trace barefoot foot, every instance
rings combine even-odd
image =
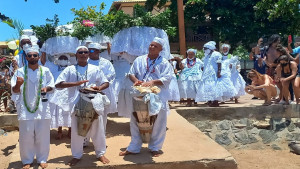
[[[73,158],[72,160],[68,162],[68,165],[70,166],[74,166],[81,160],[79,159]]]
[[[32,166],[32,162],[31,164],[24,164],[22,168],[23,169],[28,169]]]
[[[108,164],[110,162],[104,155],[98,158],[103,164]]]
[[[161,151],[151,151],[152,156],[154,157],[158,157],[164,153]]]
[[[41,163],[38,165],[42,168],[47,168],[48,166],[48,164],[46,163]]]
[[[119,156],[124,156],[132,154],[137,154],[135,153],[130,152],[126,150],[121,152],[120,151]]]

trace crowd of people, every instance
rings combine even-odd
[[[83,154],[83,148],[88,145],[91,137],[95,150],[96,157],[104,164],[111,162],[105,157],[106,143],[107,114],[116,112],[125,117],[130,117],[131,142],[125,151],[119,152],[120,156],[139,153],[143,143],[140,133],[137,119],[129,107],[132,107],[132,97],[128,91],[132,90],[132,86],[152,87],[156,86],[160,88],[159,99],[160,104],[153,104],[159,108],[152,132],[148,147],[154,157],[159,157],[162,153],[162,148],[166,134],[167,116],[169,112],[169,101],[187,100],[187,107],[202,101],[209,106],[216,107],[222,102],[231,101],[238,103],[239,97],[248,93],[266,101],[264,105],[272,105],[272,99],[279,103],[289,104],[294,94],[295,101],[299,104],[300,86],[300,77],[299,56],[295,58],[289,54],[300,54],[300,47],[293,49],[289,45],[287,50],[280,45],[280,37],[272,35],[270,45],[263,50],[259,49],[261,38],[257,48],[252,49],[255,55],[255,68],[248,73],[247,78],[251,79],[252,84],[247,86],[240,72],[241,67],[238,56],[230,54],[230,44],[223,44],[219,53],[214,41],[206,42],[203,47],[204,57],[200,59],[196,57],[197,49],[188,49],[186,58],[175,57],[168,59],[160,54],[166,48],[166,44],[162,38],[155,37],[149,45],[149,54],[137,57],[131,62],[123,58],[130,58],[125,51],[110,57],[111,60],[105,59],[102,51],[105,47],[110,55],[109,43],[106,47],[98,43],[92,42],[77,46],[74,52],[76,60],[73,62],[69,53],[59,53],[52,60],[44,46],[40,50],[37,45],[32,44],[29,36],[23,35],[20,40],[20,52],[15,58],[10,68],[12,95],[12,99],[17,109],[20,132],[20,152],[23,168],[30,168],[35,156],[41,168],[46,168],[50,145],[50,128],[58,128],[56,139],[62,139],[62,127],[69,127],[68,136],[71,140],[71,150],[73,158],[69,162],[70,167],[76,165],[80,160]],[[267,65],[266,70],[260,69],[263,65]],[[293,92],[290,91],[292,85]]]
[[[295,103],[298,104],[300,103],[300,92],[299,88],[300,80],[299,76],[300,76],[299,59],[300,47],[295,43],[296,48],[292,49],[291,45],[292,41],[288,39],[288,46],[287,48],[282,45],[280,36],[275,34],[269,38],[266,46],[263,45],[263,38],[259,39],[256,47],[252,48],[252,52],[250,56],[254,61],[254,69],[249,72],[247,77],[252,80],[252,84],[246,87],[246,92],[253,95],[258,98],[265,100],[264,105],[269,105],[273,103],[278,104],[282,104],[286,105]]]

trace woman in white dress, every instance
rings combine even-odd
[[[238,103],[238,98],[241,96],[246,94],[244,88],[245,90],[246,83],[242,76],[241,77],[240,70],[240,62],[237,56],[233,56],[232,58],[231,56],[230,62],[231,76],[231,80],[237,92],[236,96],[234,97],[235,101],[235,103]]]
[[[193,49],[189,49],[187,52],[187,58],[182,60],[180,66],[182,70],[181,74],[180,75],[180,80],[181,86],[180,84],[181,90],[180,88],[182,98],[187,99],[187,106],[191,106],[192,104],[192,100],[195,100],[197,92],[198,92],[201,84],[201,79],[203,66],[203,62],[199,59],[195,57],[197,50]]]
[[[214,50],[217,48],[215,47],[216,43],[213,41],[209,41],[211,42],[206,43],[203,48],[204,50],[205,56],[203,60],[204,62],[204,68],[201,80],[202,80],[201,87],[199,91],[197,93],[196,100],[194,100],[198,102],[201,101],[207,102],[208,106],[215,107],[219,106],[218,100],[219,101],[224,101],[228,99],[228,100],[236,95],[236,92],[230,79],[230,76],[229,65],[227,66],[226,64],[222,63],[222,54]]]

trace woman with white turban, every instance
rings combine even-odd
[[[196,100],[197,102],[202,101],[208,102],[208,105],[214,107],[219,106],[219,105],[218,101],[222,101],[225,99],[230,98],[236,95],[236,92],[231,81],[230,80],[230,72],[228,71],[224,71],[224,68],[222,66],[222,56],[220,52],[214,51],[216,49],[215,45],[217,44],[213,41],[211,41],[207,43],[203,46],[205,56],[203,60],[204,60],[204,68],[201,80],[202,80],[202,84],[200,89],[197,93]]]
[[[240,70],[240,62],[238,58],[238,56],[233,56],[232,58],[231,56],[230,62],[231,76],[231,80],[237,92],[238,93],[234,96],[235,100],[235,103],[238,103],[238,98],[241,96],[246,94],[244,88],[245,90],[246,83],[242,76],[241,77]]]
[[[203,65],[204,67],[203,62],[199,59],[195,57],[197,50],[195,49],[191,49],[187,50],[187,58],[182,61],[179,68],[183,69],[179,79],[181,84],[180,87],[181,98],[183,98],[187,99],[187,106],[191,106],[192,104],[192,100],[194,100],[199,89],[201,84],[201,80]]]

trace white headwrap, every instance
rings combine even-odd
[[[229,50],[231,48],[229,44],[226,44],[224,43],[221,48],[223,49],[225,47],[229,48],[227,49]]]
[[[20,42],[25,39],[31,40],[30,36],[26,35],[22,35],[20,38]]]
[[[33,45],[33,46],[25,49],[25,53],[27,54],[31,52],[34,52],[39,53],[39,47],[37,45]]]
[[[90,43],[88,46],[88,48],[92,48],[96,49],[101,50],[101,45],[98,43]]]
[[[216,46],[216,42],[212,41],[210,41],[206,43],[205,42],[204,47],[205,47],[211,50],[215,50],[216,48],[215,44]]]
[[[157,37],[156,36],[153,40],[153,42],[159,43],[162,47],[164,49],[165,42],[164,39]]]
[[[84,49],[88,50],[89,49],[85,46],[81,46],[77,47],[75,52],[76,54],[78,50],[83,48]]]
[[[192,52],[196,55],[197,51],[196,49],[189,49],[188,48],[187,53]]]
[[[54,59],[55,58],[59,59],[60,56],[65,56],[69,59],[67,60],[70,60],[70,55],[66,53],[64,53],[60,54],[54,55]]]

